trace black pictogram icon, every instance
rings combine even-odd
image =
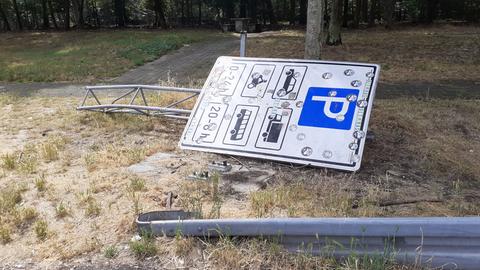
[[[230,137],[231,140],[242,140],[244,136],[246,127],[247,127],[252,111],[245,109],[241,109],[239,113],[236,115],[237,119],[234,127],[230,132],[231,136]]]
[[[300,72],[295,72],[295,70],[293,69],[289,69],[289,70],[285,72],[286,77],[282,88],[277,91],[277,95],[280,97],[284,97],[285,96],[293,91],[297,82],[297,80],[296,78],[300,76]]]
[[[263,75],[257,72],[256,72],[251,75],[252,80],[251,81],[248,85],[247,87],[250,89],[251,89],[262,83],[264,83],[268,81],[263,78]]]
[[[266,131],[262,133],[263,141],[271,143],[277,143],[279,139],[282,128],[284,124],[280,121],[282,121],[282,115],[280,114],[272,114],[268,116],[269,123],[268,123]]]

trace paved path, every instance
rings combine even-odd
[[[239,46],[239,42],[238,38],[232,37],[226,37],[199,43],[195,43],[184,47],[172,53],[165,55],[154,61],[129,71],[117,78],[110,81],[110,83],[121,84],[157,84],[161,81],[166,81],[170,78],[174,79],[176,83],[184,84],[193,79],[193,80],[207,77],[209,72],[215,61],[219,56],[226,55],[232,55]]]
[[[131,70],[117,78],[104,82],[106,84],[161,84],[171,78],[176,83],[183,86],[188,86],[189,82],[197,80],[203,81],[207,76],[216,59],[223,55],[237,55],[239,46],[239,37],[223,37],[215,40],[210,40],[185,46],[178,50],[163,56],[156,60]],[[461,80],[457,81],[439,81],[434,83],[418,81],[414,82],[393,83],[379,82],[376,98],[396,98],[401,96],[443,98],[480,98],[480,82]],[[55,83],[36,83],[4,84],[0,83],[0,92],[5,91],[15,92],[22,95],[29,95],[35,93],[44,96],[80,96],[84,94],[83,84]],[[259,38],[270,33],[251,34],[248,38]]]
[[[160,81],[166,81],[170,78],[174,80],[178,84],[186,86],[192,80],[205,79],[218,56],[227,55],[233,55],[239,46],[239,41],[238,37],[223,37],[218,39],[187,45],[171,53],[165,55],[154,61],[129,71],[117,78],[106,81],[105,84],[159,84]],[[20,95],[30,95],[34,93],[44,96],[80,96],[84,95],[84,85],[80,84],[62,83],[57,83],[10,83],[4,84],[0,83],[0,92],[4,91],[15,92]]]

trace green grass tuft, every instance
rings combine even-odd
[[[104,252],[104,256],[109,259],[113,259],[113,258],[117,257],[119,252],[116,246],[112,245],[107,247]]]
[[[157,246],[156,248],[155,240],[152,234],[147,232],[142,232],[140,236],[141,236],[141,239],[137,241],[131,241],[130,244],[130,248],[134,254],[136,258],[141,259],[148,258],[146,257],[151,257],[157,254]]]
[[[48,223],[44,220],[39,220],[35,223],[34,228],[34,230],[38,240],[44,241],[47,238],[48,234]]]

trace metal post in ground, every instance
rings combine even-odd
[[[247,37],[247,31],[241,31],[240,34],[240,57],[246,57],[246,53]]]

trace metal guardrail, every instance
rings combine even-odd
[[[480,269],[480,217],[439,217],[417,218],[291,218],[195,220],[190,213],[181,211],[158,211],[141,214],[136,221],[139,230],[149,231],[156,235],[174,236],[179,233],[186,236],[217,237],[221,235],[248,237],[256,237],[273,238],[291,252],[305,252],[315,255],[333,256],[339,258],[344,258],[353,253],[358,255],[385,256],[392,256],[396,262],[420,266],[437,267],[444,269]]]
[[[82,110],[97,111],[107,113],[130,113],[157,116],[162,116],[188,120],[191,110],[177,108],[177,106],[189,100],[194,98],[200,94],[201,90],[202,89],[173,87],[160,86],[142,85],[106,85],[102,86],[85,86],[86,93],[81,103],[77,108],[77,110]],[[145,93],[145,91],[155,91],[179,93],[190,93],[191,95],[176,100],[165,106],[149,106],[148,97]],[[120,91],[119,95],[106,103],[101,102],[96,93],[98,91]],[[130,97],[129,103],[125,104],[118,103],[123,99],[127,98]],[[89,98],[94,100],[95,105],[86,105]],[[139,98],[141,98],[141,106],[133,103]]]

